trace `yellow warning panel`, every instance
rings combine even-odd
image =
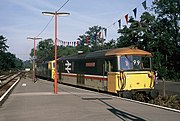
[[[117,91],[120,91],[119,84],[120,73],[118,72],[108,72],[108,92],[117,93]]]

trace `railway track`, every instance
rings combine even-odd
[[[13,85],[18,82],[16,81],[19,80],[21,75],[22,75],[22,72],[17,72],[19,73],[11,73],[3,75],[0,76],[0,105],[2,105],[8,95],[8,94],[11,90],[13,88],[12,85]]]

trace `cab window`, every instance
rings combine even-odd
[[[123,70],[133,69],[132,60],[132,56],[121,56],[120,59],[120,68]]]
[[[145,69],[149,69],[151,65],[150,57],[142,56],[131,56],[133,55],[128,56],[124,55],[125,56],[121,56],[120,59],[120,69],[123,70],[132,70],[132,69],[136,70]]]

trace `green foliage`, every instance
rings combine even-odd
[[[58,46],[58,56],[64,56],[68,55],[75,54],[79,51],[88,52],[104,49],[108,49],[112,48],[132,46],[132,45],[144,50],[152,52],[154,57],[152,61],[153,63],[153,69],[157,70],[160,78],[175,79],[177,80],[180,79],[180,6],[180,0],[160,0],[153,3],[152,9],[152,13],[144,12],[141,16],[139,21],[134,19],[133,17],[130,17],[129,22],[130,27],[125,26],[121,29],[118,30],[119,36],[116,40],[111,40],[105,43],[105,39],[99,37],[97,34],[106,28],[99,26],[94,26],[89,28],[84,34],[79,36],[78,39],[80,41],[80,45],[76,47],[68,47]],[[39,60],[54,60],[54,47],[52,39],[48,39],[43,41],[39,43],[37,50],[37,55]],[[33,56],[33,50],[32,48],[31,57]],[[85,42],[88,36],[88,43]],[[155,15],[151,14],[154,13],[155,11]]]
[[[66,47],[62,46],[58,46],[58,51],[57,49],[58,53],[58,55],[57,53],[58,57],[64,56],[77,54],[77,51],[75,47],[69,46]]]
[[[22,60],[19,59],[14,56],[16,55],[9,53],[11,52],[6,52],[8,47],[6,44],[7,40],[6,38],[1,35],[0,38],[0,70],[3,71],[12,70],[13,68],[13,70],[17,69],[21,69],[23,67],[23,63]]]
[[[54,56],[54,49],[53,40],[51,39],[45,39],[44,41],[40,41],[37,46],[36,54],[36,58],[38,62],[46,61],[53,60]],[[31,50],[30,56],[33,58],[34,54],[34,48],[32,49]]]
[[[163,77],[169,79],[179,79],[180,77],[180,45],[179,47],[180,39],[180,6],[180,1],[178,0],[161,0],[158,2],[154,2],[152,10],[154,10],[156,14],[156,16],[153,15],[147,12],[143,13],[141,17],[140,21],[135,20],[131,17],[129,21],[130,25],[129,27],[126,26],[118,31],[120,33],[120,37],[117,40],[117,46],[120,47],[129,46],[133,45],[138,47],[138,48],[146,50],[152,52],[154,56],[153,61],[153,65],[154,69],[158,70],[160,78],[161,77]]]
[[[13,70],[20,69],[23,67],[23,63],[22,60],[19,59],[15,57],[15,55],[8,52],[4,52],[6,53],[1,53],[0,60],[0,70],[5,71],[13,69]]]
[[[39,63],[51,60],[55,59],[54,58],[54,44],[52,39],[46,39],[44,40],[39,42],[37,46],[36,55],[36,61]],[[57,57],[65,56],[70,55],[77,53],[77,51],[75,47],[71,47],[67,46],[68,47],[60,46],[57,45]],[[34,49],[35,48],[31,49],[31,52],[30,55],[32,59],[34,55]]]
[[[8,46],[6,45],[7,39],[1,35],[0,38],[0,52],[4,52],[7,51]]]
[[[94,27],[90,27],[88,31],[85,32],[85,34],[79,36],[78,39],[80,42],[79,48],[78,46],[77,49],[79,49],[85,52],[94,51],[99,50],[104,48],[104,43],[105,39],[100,37],[101,36],[99,36],[102,31],[102,30],[106,29],[100,26],[92,26]],[[88,44],[86,41],[87,37],[88,39]]]
[[[27,60],[23,62],[23,67],[26,68],[31,68],[32,66],[32,64],[30,60]]]
[[[165,68],[166,73],[165,77],[171,79],[179,78],[180,76],[180,48],[178,44],[180,41],[180,6],[180,1],[178,0],[161,0],[158,2],[154,3],[153,10],[154,8],[156,15],[157,13],[157,17],[156,22],[157,20],[156,28],[157,28],[155,32],[156,32],[157,39],[155,39],[159,42],[158,44],[159,46],[157,47],[159,51],[163,56],[161,63]]]

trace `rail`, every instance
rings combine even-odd
[[[10,73],[10,74],[0,76],[0,89],[4,87],[6,85],[12,80],[21,74],[21,72],[19,72],[15,74]]]

